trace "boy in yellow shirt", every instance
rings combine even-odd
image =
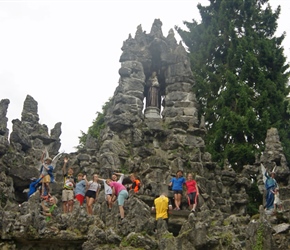
[[[172,206],[170,201],[168,197],[167,198],[165,193],[162,193],[161,195],[154,200],[154,206],[152,206],[152,211],[156,210],[156,214],[155,229],[154,231],[156,232],[157,228],[157,221],[158,219],[162,219],[165,220],[167,225],[168,225],[168,210],[172,210]]]

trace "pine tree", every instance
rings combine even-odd
[[[222,164],[227,159],[236,170],[241,170],[243,165],[253,163],[255,159],[255,154],[263,149],[267,130],[271,127],[278,128],[282,142],[289,148],[289,115],[286,111],[287,107],[286,98],[289,92],[287,84],[289,75],[288,68],[281,44],[285,36],[284,32],[279,38],[274,35],[277,28],[277,21],[281,10],[279,5],[276,11],[273,11],[267,0],[210,0],[210,6],[197,5],[202,19],[201,24],[194,20],[190,22],[183,22],[189,30],[183,30],[177,26],[176,29],[189,51],[192,65],[192,70],[196,81],[194,89],[200,104],[200,115],[204,115],[208,132],[205,139],[208,151],[212,154],[214,160]],[[290,149],[289,154],[287,158],[290,160]]]

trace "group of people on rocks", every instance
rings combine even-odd
[[[170,187],[174,194],[174,200],[175,206],[174,210],[180,210],[181,200],[182,202],[183,189],[184,185],[186,188],[187,198],[189,207],[192,213],[193,212],[194,213],[196,208],[198,195],[199,194],[197,182],[193,179],[193,177],[192,173],[188,173],[187,175],[187,179],[183,178],[183,173],[180,169],[176,172],[176,176],[171,179],[169,184],[168,186]]]
[[[88,180],[86,175],[82,173],[78,173],[77,178],[74,177],[74,172],[73,168],[67,167],[69,159],[65,156],[62,169],[63,181],[62,195],[61,196],[63,214],[72,213],[75,201],[79,202],[80,207],[86,204],[86,210],[89,215],[93,215],[93,205],[98,198],[102,186],[99,182],[103,183],[105,198],[108,208],[110,212],[115,201],[118,203],[121,222],[124,218],[124,201],[128,198],[128,186],[123,186],[124,174],[120,173],[113,173],[110,179],[99,178],[98,174],[93,174],[92,180]],[[55,210],[58,199],[56,197],[51,195],[50,183],[54,181],[52,162],[51,158],[44,159],[44,153],[41,160],[43,163],[40,170],[40,185],[42,211],[42,214],[46,216],[46,221],[50,220]],[[183,172],[178,170],[175,177],[170,180],[169,187],[171,187],[174,194],[174,200],[175,206],[174,210],[180,210],[183,191],[183,186],[185,186],[187,191],[187,197],[190,210],[194,213],[197,204],[198,190],[197,184],[190,172],[187,176],[187,181],[183,176]],[[166,216],[168,208],[172,208],[170,200],[166,197],[166,199],[163,199],[164,193],[156,201],[156,219],[160,218],[167,219],[168,215]],[[130,179],[132,183],[129,187],[132,190],[136,193],[139,191],[141,184],[139,179],[134,174],[130,174]]]
[[[78,173],[77,178],[74,177],[74,172],[73,168],[67,166],[69,161],[68,157],[64,157],[64,161],[62,169],[63,181],[63,185],[61,198],[62,202],[62,209],[64,214],[68,213],[72,213],[75,201],[79,202],[79,206],[83,206],[86,202],[86,210],[89,215],[93,215],[93,205],[98,198],[102,185],[98,182],[103,182],[105,197],[109,211],[111,211],[114,202],[117,201],[120,213],[121,221],[124,219],[124,201],[129,197],[128,190],[131,189],[136,193],[139,191],[141,184],[139,179],[133,174],[130,175],[130,179],[132,183],[128,186],[123,186],[124,174],[120,173],[113,173],[110,179],[101,179],[97,174],[93,174],[92,180],[88,180],[86,175],[82,173]],[[40,193],[42,210],[42,214],[46,216],[46,220],[49,221],[53,215],[58,201],[56,197],[51,195],[51,191],[49,185],[54,180],[53,175],[53,166],[51,166],[52,160],[51,158],[44,159],[44,153],[41,160],[43,162],[40,170],[41,174],[39,179],[40,180],[29,185],[34,188],[38,185],[40,188]]]
[[[120,173],[113,173],[110,179],[99,178],[98,174],[93,174],[92,180],[88,180],[86,175],[79,172],[76,179],[74,176],[74,171],[71,167],[67,168],[68,158],[64,156],[64,162],[62,170],[63,177],[62,204],[63,213],[72,213],[75,200],[82,206],[86,203],[86,210],[89,215],[93,215],[93,205],[98,198],[102,186],[99,182],[103,183],[105,198],[108,207],[108,211],[111,211],[115,201],[117,200],[121,221],[124,219],[124,203],[128,196],[128,187],[122,184],[124,179],[124,174]],[[181,208],[182,197],[184,188],[186,189],[186,193],[189,209],[192,213],[196,213],[196,209],[199,192],[197,182],[194,180],[192,172],[187,174],[187,178],[183,177],[183,170],[178,170],[175,177],[172,177],[168,185],[169,189],[173,191],[174,201],[174,210],[179,211]],[[41,183],[42,213],[47,217],[47,221],[49,221],[56,207],[57,199],[55,196],[51,196],[50,191],[49,183],[53,181],[53,168],[51,165],[52,159],[47,157],[44,161],[40,171]],[[269,175],[267,171],[265,174],[266,180],[265,184],[266,192],[266,203],[265,208],[269,209],[274,207],[274,210],[281,209],[282,203],[279,197],[279,188],[275,178],[275,173],[273,172]],[[155,199],[152,207],[152,211],[156,211],[156,220],[161,219],[168,221],[168,211],[172,209],[171,201],[166,194],[168,192],[161,192],[160,196]],[[141,184],[139,179],[132,173],[130,177],[131,182],[130,189],[137,193]]]
[[[173,191],[174,199],[175,210],[179,211],[180,209],[184,187],[185,186],[188,203],[189,208],[192,213],[196,213],[197,200],[199,193],[199,191],[197,183],[194,179],[192,173],[188,173],[186,180],[183,176],[183,172],[180,170],[178,170],[175,177],[173,177],[168,185],[169,189]],[[279,195],[279,187],[277,182],[275,179],[275,172],[273,171],[269,174],[266,170],[265,174],[266,182],[265,180],[266,198],[265,210],[269,210],[273,209],[274,213],[278,211],[283,211],[282,202]],[[159,219],[165,220],[168,225],[169,210],[172,210],[172,205],[170,200],[167,196],[167,192],[162,191],[160,196],[155,199],[152,207],[152,211],[156,211],[156,216],[155,233],[157,229],[156,225],[158,220]]]
[[[169,190],[173,191],[174,199],[174,203],[175,207],[174,210],[179,211],[181,210],[181,206],[183,191],[185,186],[189,210],[193,213],[197,212],[196,211],[197,201],[199,193],[197,182],[194,180],[192,172],[187,174],[187,178],[183,177],[183,170],[178,170],[175,177],[171,178],[171,179],[168,185],[169,186]],[[167,196],[167,192],[162,191],[159,197],[154,199],[154,203],[151,209],[156,212],[155,228],[154,231],[157,232],[157,221],[160,219],[164,220],[168,226],[169,211],[172,210],[172,205],[170,200]]]
[[[171,179],[169,184],[169,188],[173,191],[174,199],[175,210],[179,211],[180,209],[184,186],[185,188],[188,202],[188,206],[191,212],[194,213],[196,212],[197,200],[199,193],[199,191],[197,183],[194,179],[192,173],[188,173],[186,180],[183,176],[183,172],[179,169],[176,173],[176,176]],[[266,198],[265,210],[269,210],[274,212],[274,213],[283,211],[283,207],[282,202],[280,198],[279,191],[279,187],[277,182],[275,179],[275,172],[273,171],[269,174],[266,170],[265,174],[266,182],[265,180]],[[164,220],[168,226],[169,211],[172,210],[172,205],[170,200],[167,196],[167,192],[161,192],[160,196],[155,199],[152,207],[152,211],[156,211],[155,227],[154,231],[157,232],[157,221],[160,219]]]

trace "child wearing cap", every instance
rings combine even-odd
[[[47,158],[43,161],[42,159],[42,163],[43,163],[40,169],[40,178],[42,178],[41,183],[42,181],[41,198],[46,199],[49,197],[50,197],[50,188],[49,184],[54,181],[53,174],[53,166],[51,165],[52,161],[52,159],[51,158]],[[43,157],[42,158],[43,160]]]

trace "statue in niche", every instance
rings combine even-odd
[[[156,73],[157,72],[153,72],[150,78],[149,79],[148,83],[149,87],[146,100],[146,107],[156,107],[160,109],[160,102],[159,89],[159,85],[160,87],[158,80]]]

